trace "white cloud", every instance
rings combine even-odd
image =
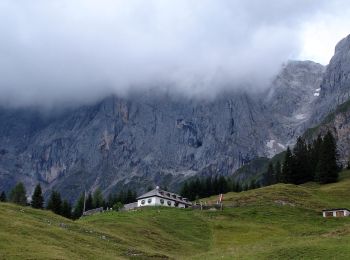
[[[350,34],[350,5],[348,4],[344,5],[344,1],[334,1],[329,8],[329,13],[325,12],[320,12],[310,21],[305,23],[302,30],[303,48],[298,58],[305,60],[311,60],[327,65],[334,53],[335,45],[343,38]]]
[[[88,102],[112,93],[124,94],[130,91],[157,86],[172,86],[172,91],[190,95],[212,96],[225,89],[243,88],[248,89],[257,89],[265,87],[284,61],[297,57],[303,47],[302,30],[305,23],[312,23],[314,17],[327,11],[328,1],[300,0],[272,0],[264,1],[252,0],[248,1],[238,0],[147,0],[39,0],[35,1],[3,0],[0,3],[0,104],[19,105],[42,104],[46,105],[70,102]],[[304,56],[313,55],[306,51]]]

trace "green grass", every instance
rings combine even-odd
[[[110,212],[83,218],[77,221],[71,221],[46,211],[38,210],[5,203],[0,203],[0,259],[162,259],[166,258],[177,259],[350,259],[350,218],[324,219],[321,215],[321,209],[335,207],[350,207],[350,171],[342,173],[340,182],[334,184],[322,185],[311,183],[299,186],[280,184],[245,192],[225,194],[224,201],[225,207],[224,211],[201,211],[160,208],[149,208],[142,210],[127,212]],[[208,201],[217,199],[212,196]]]

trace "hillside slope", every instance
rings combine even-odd
[[[129,212],[109,212],[84,218],[74,222],[44,211],[21,207],[4,203],[0,203],[0,259],[21,259],[25,258],[46,259],[160,259],[164,258],[181,259],[230,259],[234,258],[245,259],[269,259],[273,258],[288,259],[292,258],[319,259],[350,259],[350,218],[334,219],[325,219],[321,217],[320,209],[331,207],[350,207],[350,172],[342,172],[341,182],[322,186],[312,183],[300,186],[281,184],[240,193],[229,193],[225,195],[225,210],[215,212],[157,208],[152,208]],[[217,198],[213,197],[206,200],[214,200]]]

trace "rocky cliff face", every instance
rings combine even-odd
[[[156,183],[175,187],[182,179],[195,174],[218,174],[228,175],[247,161],[259,155],[266,154],[265,141],[269,139],[269,127],[272,122],[270,118],[265,116],[266,108],[256,97],[241,93],[234,93],[231,97],[219,98],[213,102],[201,101],[177,100],[167,96],[155,97],[138,95],[125,99],[110,97],[92,106],[84,107],[68,112],[48,121],[37,115],[25,122],[18,118],[25,116],[27,111],[17,111],[8,116],[9,111],[2,111],[1,119],[10,123],[2,126],[1,151],[1,188],[7,187],[12,183],[19,180],[25,181],[28,187],[33,187],[37,181],[41,181],[46,188],[55,188],[74,198],[84,189],[91,190],[100,187],[107,193],[117,188],[128,186],[143,189]]]
[[[263,93],[250,94],[242,92],[226,93],[212,101],[182,99],[164,94],[139,93],[125,98],[109,97],[95,104],[61,112],[57,115],[44,116],[35,110],[22,109],[18,110],[0,109],[0,189],[10,189],[15,182],[20,180],[24,182],[30,193],[37,182],[41,182],[45,190],[54,188],[62,192],[65,198],[73,200],[84,190],[91,191],[99,187],[107,194],[118,189],[129,187],[134,188],[141,192],[151,185],[158,184],[174,189],[187,177],[199,174],[204,175],[216,174],[231,175],[237,169],[254,158],[263,156],[268,157],[285,149],[305,129],[311,126],[315,119],[314,107],[328,106],[331,102],[327,100],[328,78],[332,78],[338,67],[330,63],[325,73],[323,66],[310,62],[290,62],[285,65],[268,90]],[[348,78],[344,75],[342,86],[338,86],[339,80],[334,83],[331,97],[335,96],[334,89],[346,98],[346,92],[343,88]],[[350,61],[341,53],[348,49],[341,44],[337,52],[344,72],[347,67],[343,64]],[[333,58],[332,62],[337,62],[339,58]]]
[[[270,149],[271,156],[285,149],[288,145],[292,145],[297,137],[303,133],[306,128],[310,126],[310,118],[311,120],[314,105],[320,94],[320,86],[325,71],[325,67],[319,64],[309,61],[292,61],[283,67],[280,73],[273,82],[272,86],[269,90],[265,103],[269,110],[274,122],[271,131],[275,137],[271,140],[268,146],[277,145],[276,149]]]
[[[325,116],[333,110],[339,105],[345,102],[349,99],[350,91],[350,35],[338,43],[335,49],[335,53],[328,66],[323,77],[322,82],[320,86],[320,97],[315,104],[315,108],[313,114],[311,118],[313,124],[320,123]]]

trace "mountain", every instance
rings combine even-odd
[[[177,190],[182,181],[191,176],[219,174],[227,176],[233,174],[236,170],[257,157],[270,157],[282,151],[308,128],[313,126],[331,110],[334,97],[346,96],[347,80],[334,81],[333,90],[328,92],[330,79],[337,73],[342,76],[350,61],[347,51],[350,44],[347,38],[337,45],[335,56],[327,68],[310,61],[293,61],[286,63],[266,91],[254,92],[237,91],[224,93],[213,100],[183,98],[154,90],[136,93],[123,98],[114,96],[108,97],[96,103],[69,109],[63,109],[57,113],[47,115],[34,108],[18,109],[0,108],[0,140],[0,189],[8,190],[18,181],[23,181],[30,193],[38,181],[43,185],[44,190],[57,189],[72,201],[83,191],[92,191],[99,187],[105,194],[130,187],[141,192],[156,184]]]
[[[315,107],[310,124],[312,127],[305,132],[305,137],[309,139],[316,138],[319,134],[324,135],[329,129],[333,134],[337,141],[340,162],[344,165],[346,165],[350,158],[350,146],[349,133],[350,127],[349,123],[350,119],[350,103],[349,99],[350,95],[350,35],[349,35],[338,43],[335,49],[335,54],[328,65],[320,87],[321,88],[320,97],[315,103]]]
[[[312,184],[302,185],[280,184],[239,193],[224,194],[224,210],[213,212],[187,209],[183,210],[172,208],[146,208],[137,211],[123,212],[106,212],[82,218],[76,221],[69,220],[45,210],[39,210],[0,202],[0,256],[4,259],[151,259],[297,259],[350,259],[350,217],[338,219],[323,219],[321,210],[325,208],[350,207],[350,188],[350,171],[341,173],[341,180],[337,183],[324,185]],[[210,197],[204,201],[215,201],[218,197]]]
[[[320,123],[326,115],[330,113],[339,105],[349,100],[350,90],[350,35],[349,35],[338,43],[335,49],[335,53],[327,67],[320,86],[320,97],[315,104],[315,108],[313,114],[311,118],[313,123]]]

